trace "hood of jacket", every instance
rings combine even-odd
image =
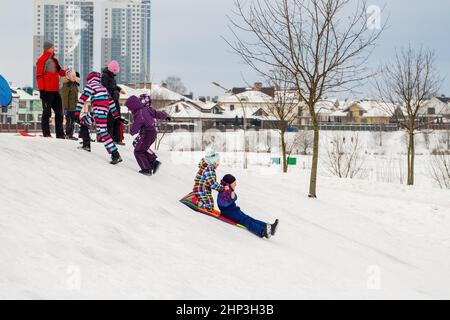
[[[133,113],[135,113],[139,110],[145,107],[137,96],[131,96],[126,102],[125,104],[128,109]]]
[[[101,74],[97,72],[91,72],[87,77],[87,84],[91,85],[96,83],[100,83],[101,81]]]

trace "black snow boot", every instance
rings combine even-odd
[[[150,170],[143,170],[139,171],[139,173],[146,176],[150,176],[152,175],[152,171]]]
[[[123,161],[123,160],[120,155],[118,151],[113,151],[111,155],[111,159],[112,159],[110,163],[114,165],[115,165]]]
[[[276,234],[278,225],[279,224],[279,220],[277,218],[276,220],[271,226],[271,235],[274,236]]]
[[[85,145],[78,147],[78,149],[88,151],[86,152],[91,152],[91,150],[90,146],[83,146]]]
[[[155,174],[161,165],[162,163],[160,161],[156,160],[154,160],[152,164],[152,168],[153,174]]]
[[[86,151],[91,152],[91,148],[90,139],[83,138],[82,145],[82,146],[77,149],[81,149]]]

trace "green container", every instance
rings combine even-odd
[[[281,158],[277,157],[273,158],[272,159],[273,164],[280,165],[281,163]]]
[[[293,166],[297,165],[297,158],[288,158],[288,165],[293,165]]]

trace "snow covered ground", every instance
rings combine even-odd
[[[217,174],[233,173],[238,179],[239,204],[245,212],[263,220],[281,219],[278,236],[270,240],[261,240],[245,231],[193,212],[177,201],[191,190],[197,159],[188,153],[160,152],[160,159],[164,164],[156,177],[144,177],[137,174],[138,168],[129,145],[120,149],[125,162],[115,167],[108,164],[106,153],[102,145],[94,144],[92,154],[76,150],[77,142],[20,137],[0,133],[0,298],[41,299],[57,298],[72,299],[84,298],[207,299],[313,299],[318,298],[397,299],[450,299],[450,199],[448,190],[433,189],[427,186],[410,188],[396,184],[387,184],[358,180],[342,180],[321,176],[319,180],[319,200],[307,199],[308,172],[297,168],[286,176],[268,167],[253,167],[248,171],[222,166]]]

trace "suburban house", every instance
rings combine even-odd
[[[13,98],[11,104],[7,107],[3,107],[0,113],[0,124],[21,124],[25,123],[32,124],[41,122],[42,104],[39,96],[39,92],[28,89],[16,88],[12,88],[12,94]]]
[[[176,102],[186,98],[186,97],[182,95],[170,90],[164,85],[157,84],[151,83],[146,84],[128,85],[118,84],[122,91],[120,98],[120,104],[124,106],[126,101],[131,95],[139,96],[142,94],[149,94],[152,98],[152,105],[157,109],[163,108]]]
[[[242,128],[245,116],[248,128],[253,129],[272,128],[276,122],[276,119],[268,115],[263,109],[256,107],[240,108],[236,108],[232,110],[226,110],[217,103],[209,102],[196,101],[185,98],[161,109],[171,116],[173,122],[161,124],[165,130],[171,130],[180,128],[192,130],[205,130],[215,128],[220,130],[235,129]]]

